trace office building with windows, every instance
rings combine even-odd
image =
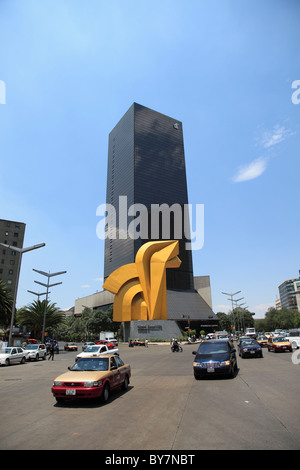
[[[7,290],[12,293],[14,292],[17,280],[17,270],[20,254],[15,250],[13,248],[14,247],[23,248],[23,244],[26,224],[14,221],[0,219],[0,242],[12,247],[12,248],[6,248],[0,245],[0,280],[4,281],[7,285]]]
[[[286,280],[278,286],[279,291],[281,308],[285,307],[292,310],[300,311],[300,277],[296,278],[293,278]]]

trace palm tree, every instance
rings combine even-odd
[[[31,336],[37,339],[41,339],[42,335],[44,315],[45,304],[46,300],[41,301],[37,300],[30,304],[29,306],[21,308],[17,313],[17,324],[25,326],[31,331]],[[46,315],[46,330],[54,328],[60,324],[65,321],[65,317],[62,311],[58,308],[57,308],[55,303],[50,304],[47,300]]]
[[[5,282],[1,280],[0,281],[0,325],[4,330],[8,329],[10,325],[13,302],[13,299],[11,293],[7,290],[7,286]]]

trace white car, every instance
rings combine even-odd
[[[47,352],[45,344],[27,344],[24,350],[26,355],[26,360],[32,360],[32,359],[36,361],[40,359],[41,357],[44,361],[46,358]]]
[[[100,344],[102,345],[93,345],[89,346],[82,352],[76,356],[76,361],[80,358],[86,357],[99,356],[107,354],[119,354],[119,352],[118,348],[109,349],[106,345]]]
[[[19,363],[23,364],[25,363],[26,355],[24,350],[20,347],[7,347],[1,350],[0,351],[0,364],[3,365],[7,365],[7,366],[14,363]]]

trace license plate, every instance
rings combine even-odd
[[[255,354],[255,351],[250,351],[251,354]]]
[[[66,389],[66,395],[76,395],[76,389]]]
[[[210,367],[208,367],[207,370],[208,373],[214,372],[216,370],[214,368]]]

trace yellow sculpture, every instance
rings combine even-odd
[[[113,321],[149,320],[158,319],[167,320],[167,314],[166,268],[178,268],[182,262],[177,256],[179,253],[179,241],[152,241],[144,244],[138,251],[136,255],[135,262],[122,266],[111,273],[104,283],[103,288],[115,294],[113,309]]]

